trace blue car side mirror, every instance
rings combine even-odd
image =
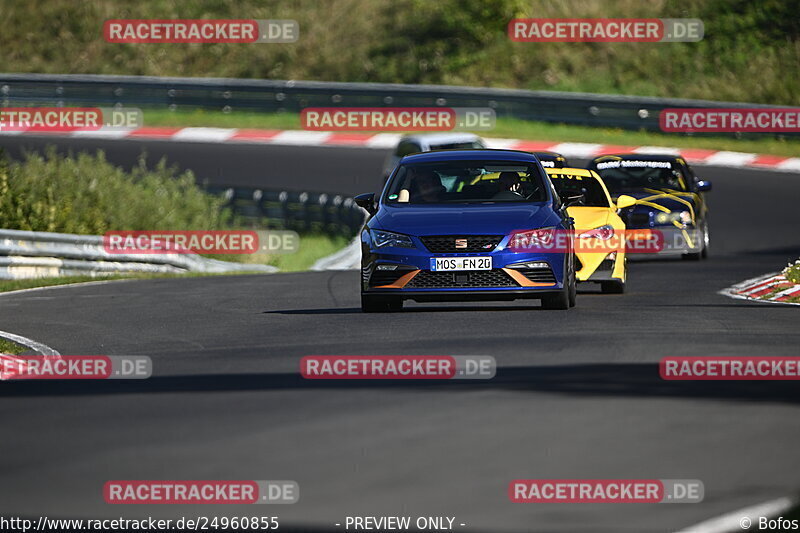
[[[371,214],[374,214],[376,210],[374,203],[374,193],[366,193],[356,196],[354,199],[355,203],[366,210]]]

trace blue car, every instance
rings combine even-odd
[[[363,312],[401,311],[405,299],[417,302],[540,299],[545,309],[567,309],[574,305],[576,292],[575,264],[571,244],[545,247],[519,247],[520,242],[555,243],[558,236],[572,235],[572,219],[565,213],[568,203],[560,200],[538,159],[532,153],[507,150],[450,150],[410,155],[401,159],[380,194],[363,194],[355,198],[356,203],[371,214],[361,232],[362,255],[361,299]]]

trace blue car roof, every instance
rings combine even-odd
[[[405,156],[401,161],[405,163],[438,162],[442,161],[463,160],[502,160],[526,162],[537,162],[537,158],[532,154],[527,152],[511,150],[489,149],[474,149],[472,150],[444,150],[427,152]]]

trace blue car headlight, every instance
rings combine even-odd
[[[415,245],[409,236],[392,232],[380,230],[371,229],[370,234],[372,241],[376,248],[389,247],[411,248],[415,248]]]

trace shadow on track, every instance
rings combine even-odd
[[[348,308],[324,308],[269,310],[261,312],[263,314],[300,315],[325,315],[352,314],[368,316],[398,316],[411,313],[446,312],[466,312],[541,311],[549,313],[556,313],[560,311],[546,310],[533,301],[530,305],[487,306],[447,304],[434,305],[427,303],[412,307],[404,307],[403,310],[390,313],[366,314],[356,307]],[[758,307],[766,309],[785,309],[796,312],[791,306],[776,305],[772,303],[737,299],[724,299],[719,303],[691,303],[671,304],[656,302],[646,307],[703,308],[733,308]],[[626,294],[602,294],[599,289],[595,290],[579,289],[577,295],[599,301],[608,300],[618,301],[625,298]],[[580,311],[580,300],[578,306],[572,312]]]
[[[470,380],[437,381],[427,380],[307,380],[294,373],[211,374],[153,377],[147,380],[65,381],[0,382],[0,397],[79,396],[189,392],[305,390],[401,389],[467,393],[474,391],[497,390],[591,396],[687,398],[718,400],[776,402],[794,404],[800,403],[800,383],[789,381],[670,381],[661,380],[657,363],[638,363],[634,364],[597,364],[501,368],[494,379],[488,381]]]
[[[392,316],[405,313],[444,312],[464,311],[465,312],[488,311],[522,311],[543,310],[535,304],[528,306],[522,306],[518,305],[512,306],[431,306],[426,303],[423,307],[404,307],[402,311],[390,313],[377,313],[376,315],[382,314]],[[329,314],[355,314],[367,316],[374,316],[363,313],[360,308],[315,308],[309,309],[271,310],[262,312],[265,314],[308,315]]]

